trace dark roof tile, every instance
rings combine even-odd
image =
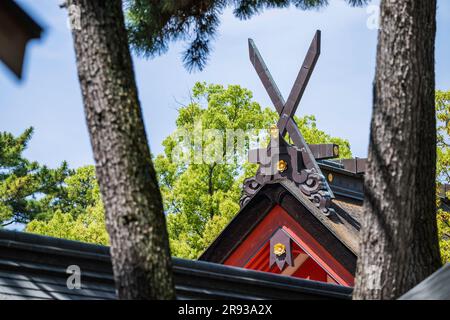
[[[71,241],[12,231],[0,230],[0,299],[112,299],[116,298],[108,247],[87,244]],[[173,266],[177,295],[178,299],[350,299],[351,293],[351,288],[238,268],[231,267],[207,262],[195,261],[173,258]],[[65,272],[70,264],[79,264],[81,271],[81,289],[68,289],[66,283],[67,279],[70,275]]]

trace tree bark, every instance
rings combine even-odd
[[[79,78],[87,123],[96,164],[96,172],[105,209],[107,227],[110,238],[112,262],[118,297],[122,299],[171,299],[175,297],[170,253],[162,201],[152,161],[144,127],[124,21],[121,0],[98,1],[88,0],[68,0],[66,4],[69,10]]]
[[[433,272],[441,265],[438,243],[436,220],[435,185],[436,143],[434,50],[436,23],[436,0],[381,0],[380,30],[378,36],[377,58],[367,173],[365,177],[365,214],[362,221],[361,239],[355,286],[353,297],[357,299],[393,299],[397,298]]]

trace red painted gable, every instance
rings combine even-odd
[[[280,206],[276,205],[269,213],[232,252],[229,257],[225,260],[224,264],[234,266],[267,272],[282,274],[295,277],[325,282],[334,283],[347,286],[353,286],[354,280],[354,276],[347,270],[323,247],[315,240],[313,235],[310,234]],[[285,265],[281,271],[276,264],[270,267],[269,257],[270,253],[273,248],[270,248],[270,238],[281,228],[290,238],[293,266]]]

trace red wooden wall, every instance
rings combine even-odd
[[[267,272],[275,273],[313,280],[338,284],[348,286],[353,286],[354,278],[352,274],[348,271],[322,246],[315,240],[313,236],[304,230],[301,225],[290,216],[284,209],[277,205],[271,211],[255,228],[224,262],[224,264],[229,265]],[[293,259],[293,266],[284,266],[281,271],[276,264],[269,268],[270,242],[271,237],[280,227],[288,234],[291,239],[291,248]]]

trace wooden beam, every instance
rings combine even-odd
[[[292,118],[296,112],[299,103],[301,99],[320,55],[321,35],[320,30],[317,30],[309,48],[301,68],[300,69],[296,79],[286,102],[280,115],[280,118],[277,124],[279,130],[282,137],[286,134],[287,121]]]
[[[343,159],[339,161],[344,167],[345,170],[350,171],[354,173],[364,173],[366,170],[367,158],[356,158],[352,159]]]
[[[256,71],[261,81],[273,103],[278,113],[281,114],[285,104],[285,102],[281,94],[281,93],[271,75],[260,53],[252,39],[248,39],[249,50],[249,54],[250,60]]]
[[[310,149],[293,118],[295,112],[320,54],[321,34],[320,30],[317,30],[311,44],[301,69],[298,75],[287,101],[285,102],[264,61],[260,53],[252,39],[248,39],[249,51],[250,60],[272,101],[277,111],[281,118],[277,125],[280,130],[281,135],[284,136],[287,131],[295,146],[305,153],[304,164],[307,169],[313,169],[317,172],[322,173]],[[335,197],[329,185],[325,183],[328,192],[331,198]]]
[[[301,253],[294,259],[293,266],[289,266],[285,268],[282,273],[280,274],[289,276],[295,273],[295,271],[310,257],[305,253]]]
[[[331,276],[327,274],[327,283],[338,284]]]
[[[328,159],[335,158],[339,156],[339,146],[335,144],[309,144],[309,147],[315,159],[318,160]]]

